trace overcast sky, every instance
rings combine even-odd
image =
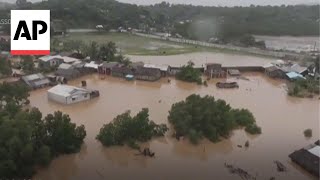
[[[197,5],[218,6],[248,6],[252,4],[257,5],[279,5],[284,4],[288,5],[288,4],[292,5],[301,4],[319,4],[319,0],[167,0],[167,2],[178,4],[190,4]],[[164,0],[119,0],[117,1],[123,2],[142,5],[146,5],[158,3],[162,2]],[[0,0],[0,2],[16,2],[16,0]],[[40,1],[42,0],[27,0],[33,2]]]

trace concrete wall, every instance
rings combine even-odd
[[[67,97],[67,104],[72,104],[88,100],[90,99],[90,94],[88,93],[84,94],[80,94],[73,96]]]
[[[88,100],[90,99],[90,93],[82,94],[75,95],[71,97],[72,96],[66,97],[62,96],[52,93],[48,92],[48,99],[62,104],[72,104]]]
[[[67,104],[67,99],[65,97],[49,92],[48,93],[48,98],[49,100],[57,102],[63,104]]]

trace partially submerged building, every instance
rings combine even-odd
[[[169,76],[168,75],[168,74],[170,70],[170,69],[169,65],[162,65],[148,64],[144,64],[143,67],[146,68],[152,69],[156,69],[160,70],[162,78],[163,77]]]
[[[68,64],[64,63],[60,65],[55,73],[55,75],[64,77],[65,78],[68,80],[79,77],[81,74],[79,70],[73,65]]]
[[[72,104],[80,102],[89,100],[100,95],[98,91],[93,91],[85,89],[67,85],[62,85],[60,84],[48,90],[48,99],[59,103],[66,104]]]
[[[295,151],[289,155],[289,156],[293,162],[297,163],[299,165],[307,171],[314,175],[319,177],[319,168],[320,154],[320,150],[319,141],[318,141],[314,144],[312,144],[299,150]]]
[[[285,72],[284,72],[279,68],[273,65],[269,66],[264,66],[265,70],[265,74],[270,77],[273,78],[285,78],[286,74]]]
[[[294,72],[290,72],[286,74],[286,75],[288,79],[289,80],[293,81],[294,80],[300,79],[304,79],[306,78],[301,75],[301,74]]]
[[[40,73],[36,74],[33,74],[21,77],[22,81],[26,83],[30,88],[34,89],[41,88],[45,87],[50,86],[50,80],[42,74]]]
[[[129,67],[122,65],[118,65],[113,67],[111,72],[112,76],[118,77],[122,77],[123,78],[127,75],[132,75],[133,73],[132,69]]]
[[[98,69],[98,73],[100,74],[107,75],[111,75],[112,69],[112,68],[117,66],[120,64],[117,62],[104,62],[100,65],[99,65]]]
[[[135,78],[138,80],[151,81],[155,81],[160,79],[162,75],[162,73],[160,69],[154,68],[141,67],[137,69],[135,73]]]
[[[226,76],[226,72],[222,69],[222,65],[221,64],[213,63],[210,63],[206,64],[206,66],[205,73],[207,77],[208,75],[208,78],[225,78]]]
[[[43,56],[39,58],[38,57],[39,63],[39,67],[44,68],[46,68],[58,66],[64,62],[62,56],[58,55],[51,56],[49,55],[47,56]]]

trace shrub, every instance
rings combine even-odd
[[[312,137],[312,129],[308,129],[304,130],[304,136],[309,138]]]

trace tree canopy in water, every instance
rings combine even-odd
[[[254,116],[249,110],[245,109],[232,109],[230,105],[223,100],[215,100],[214,96],[209,96],[201,97],[198,95],[193,94],[186,98],[186,100],[173,104],[169,112],[168,121],[172,124],[175,131],[177,137],[184,136],[188,138],[191,142],[196,144],[199,140],[205,137],[214,142],[218,141],[222,137],[227,137],[234,128],[241,127],[246,127],[246,131],[252,134],[261,134],[261,128],[256,125]]]
[[[137,115],[132,117],[129,111],[119,115],[110,123],[106,124],[101,128],[99,133],[96,138],[105,146],[121,145],[125,144],[133,148],[139,148],[136,142],[145,142],[151,139],[152,137],[163,136],[168,129],[166,125],[162,124],[158,125],[149,119],[149,111],[147,108],[143,108]]]
[[[28,100],[28,89],[22,85],[16,85],[4,83],[0,85],[0,100],[1,104],[0,109],[0,177],[6,179],[13,179],[30,178],[35,171],[35,166],[44,166],[49,164],[52,159],[56,156],[67,153],[74,153],[79,151],[85,137],[86,133],[84,126],[77,126],[73,122],[72,124],[69,116],[61,112],[57,112],[47,115],[43,120],[42,113],[36,108],[29,110],[23,110],[22,107]]]

